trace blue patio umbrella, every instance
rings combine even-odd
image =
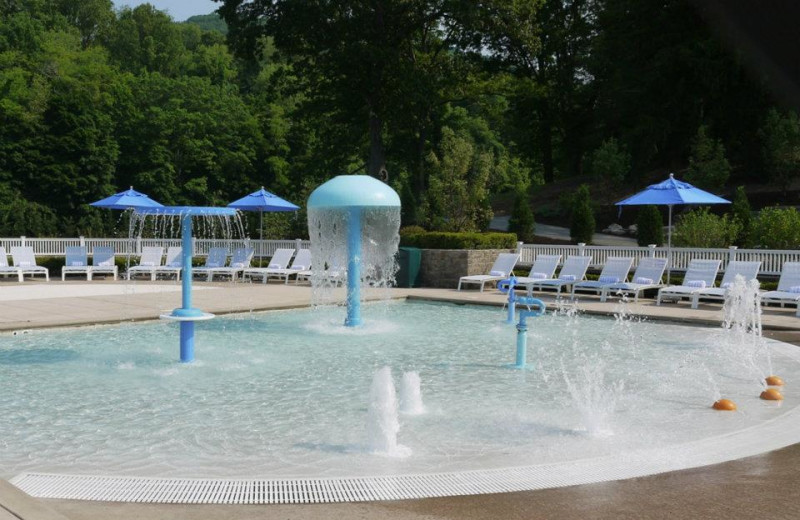
[[[688,183],[675,179],[674,174],[670,173],[669,179],[659,183],[651,185],[634,195],[616,203],[617,206],[638,205],[668,205],[668,258],[671,258],[671,233],[672,209],[674,205],[689,204],[701,205],[712,204],[728,204],[732,202],[700,189]],[[668,278],[670,273],[670,262],[668,262]]]
[[[103,208],[123,210],[139,208],[144,208],[163,207],[163,205],[155,201],[144,194],[136,191],[131,186],[130,189],[113,195],[90,204],[91,206]]]
[[[131,185],[129,190],[117,193],[113,195],[90,204],[91,206],[109,209],[123,210],[136,209],[159,208],[164,206],[143,193],[135,191]],[[133,243],[133,237],[131,237],[128,249],[128,254],[127,263],[130,264],[130,254]]]
[[[283,199],[276,195],[265,190],[262,185],[261,189],[233,202],[227,205],[228,207],[246,211],[258,211],[260,214],[260,225],[261,239],[263,239],[263,212],[277,212],[298,211],[300,207]]]

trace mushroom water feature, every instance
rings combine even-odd
[[[171,313],[160,315],[161,319],[178,321],[180,325],[180,362],[187,363],[194,361],[194,330],[195,322],[215,318],[214,314],[204,312],[192,305],[192,262],[193,252],[192,229],[192,218],[197,217],[233,217],[237,215],[237,211],[232,208],[208,207],[170,206],[166,207],[137,208],[134,213],[144,219],[148,216],[163,217],[174,217],[179,219],[181,224],[182,296],[182,305]]]
[[[398,194],[389,186],[375,178],[361,175],[342,175],[329,180],[314,190],[308,200],[308,223],[314,267],[311,280],[314,291],[315,303],[339,303],[330,289],[345,278],[341,272],[346,268],[346,300],[347,314],[344,325],[348,327],[356,327],[362,324],[361,311],[362,286],[375,287],[389,287],[397,270],[395,256],[399,244],[400,202]]]

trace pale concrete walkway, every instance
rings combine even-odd
[[[395,519],[582,519],[751,518],[792,519],[800,516],[800,444],[775,452],[713,466],[622,481],[540,491],[408,501],[355,504],[328,504],[297,506],[214,506],[126,504],[60,500],[35,500],[0,480],[0,520],[13,519],[190,519],[302,519],[335,518],[339,520],[376,518]],[[176,283],[139,282],[135,287],[148,287],[147,291],[132,289],[126,283],[94,281],[91,287],[114,286],[110,289],[87,289],[87,282],[24,282],[24,286],[47,297],[21,299],[3,298],[0,330],[9,331],[31,328],[156,319],[159,315],[181,305]],[[217,314],[309,306],[310,288],[299,284],[196,284],[208,288],[194,293],[195,306]],[[687,303],[657,306],[651,299],[638,304],[628,304],[627,312],[659,319],[720,326],[721,305],[706,305],[692,311]],[[393,296],[478,304],[501,305],[505,297],[492,289],[485,292],[438,289],[394,289]],[[765,309],[764,324],[770,336],[800,345],[800,318],[794,317],[794,309]],[[600,303],[596,297],[586,296],[577,301],[578,308],[586,313],[613,314],[618,308],[618,302]],[[0,283],[0,295],[12,288],[22,286],[16,283]],[[552,296],[536,294],[553,307],[556,303]]]

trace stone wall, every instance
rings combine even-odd
[[[487,274],[500,253],[515,252],[515,250],[498,249],[486,250],[454,250],[422,249],[420,272],[418,280],[419,286],[424,287],[449,288],[457,289],[459,277],[480,274]]]

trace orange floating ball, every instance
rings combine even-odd
[[[770,386],[784,386],[784,382],[781,377],[774,375],[772,375],[765,378],[765,380],[766,384]]]
[[[712,409],[723,411],[733,411],[737,410],[736,404],[732,401],[728,399],[721,399],[717,401],[712,405]]]
[[[782,394],[777,389],[771,388],[766,389],[760,394],[760,398],[764,400],[774,400],[776,401],[783,400]]]

